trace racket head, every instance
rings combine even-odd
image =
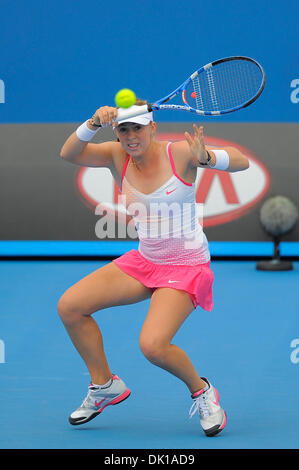
[[[253,103],[261,94],[265,86],[266,79],[264,70],[260,64],[252,58],[241,56],[234,56],[217,60],[206,65],[193,73],[185,83],[182,92],[182,99],[186,106],[190,107],[190,111],[205,115],[218,115],[230,113],[246,107]]]
[[[153,103],[140,107],[139,111],[123,110],[119,111],[119,118],[122,119],[157,110],[166,109],[181,110],[204,115],[221,115],[233,112],[246,107],[255,101],[261,94],[265,86],[266,78],[265,73],[262,67],[258,62],[251,58],[243,56],[233,56],[216,60],[202,67],[196,71],[184,82],[172,92],[163,98]],[[183,103],[179,104],[164,104],[179,95],[181,95]]]

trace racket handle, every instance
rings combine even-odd
[[[114,120],[116,121],[123,120],[128,118],[133,117],[153,111],[152,110],[152,108],[150,104],[145,105],[139,106],[138,105],[138,109],[131,110],[131,111],[123,109],[123,108],[118,109],[118,117]]]

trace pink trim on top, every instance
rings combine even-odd
[[[122,191],[122,189],[123,179],[124,179],[128,164],[129,163],[130,155],[128,155],[124,165],[122,174],[121,183],[120,191]]]
[[[171,147],[171,141],[169,144],[168,142],[167,149],[170,161],[174,175],[183,183],[188,186],[193,186],[193,183],[189,183],[184,181],[177,173],[175,167],[172,155],[170,147]]]

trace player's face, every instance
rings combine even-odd
[[[117,126],[116,131],[119,140],[126,152],[133,156],[137,156],[143,154],[150,144],[154,134],[155,124],[151,123],[145,126],[140,124],[134,123],[124,123]]]

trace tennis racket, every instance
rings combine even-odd
[[[165,110],[180,110],[187,111],[201,115],[216,116],[231,113],[248,106],[254,102],[261,94],[265,86],[265,73],[261,65],[252,58],[239,56],[234,56],[220,59],[206,65],[197,70],[184,82],[170,94],[159,100],[154,103],[140,106],[137,111],[119,109],[116,121],[132,117],[152,111]],[[165,104],[181,93],[183,104]]]

